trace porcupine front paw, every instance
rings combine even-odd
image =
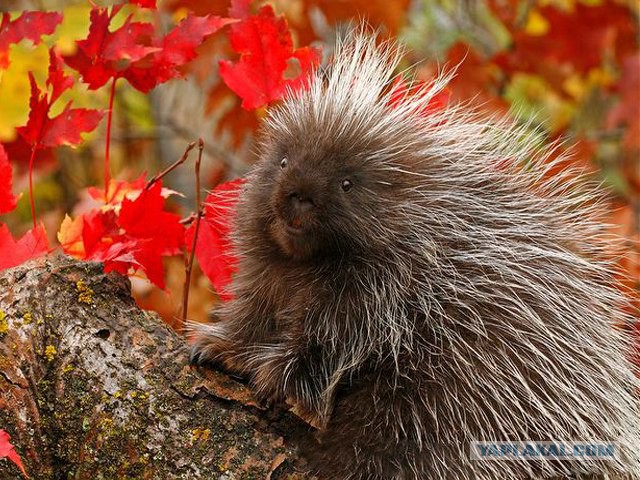
[[[190,352],[189,361],[191,365],[200,366],[213,364],[224,363],[224,359],[225,353],[229,352],[231,348],[231,343],[228,336],[227,329],[223,322],[209,323],[205,324],[193,322],[190,322],[187,327],[187,336],[191,345]]]
[[[203,367],[222,372],[239,383],[248,384],[248,379],[241,373],[233,365],[229,363],[229,358],[233,349],[233,345],[227,333],[228,331],[223,322],[216,322],[209,324],[205,324],[193,323],[188,325],[188,335],[191,344],[189,352],[189,362],[192,366]]]

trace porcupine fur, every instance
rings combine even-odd
[[[598,192],[567,170],[553,173],[565,159],[551,160],[555,149],[541,146],[538,134],[505,118],[488,118],[461,104],[424,112],[430,101],[448,82],[447,74],[417,92],[392,99],[392,85],[402,52],[393,42],[380,43],[361,30],[339,41],[331,65],[314,73],[308,89],[289,94],[283,104],[270,112],[264,129],[260,160],[250,174],[237,206],[232,241],[239,265],[230,289],[234,297],[216,310],[219,322],[193,327],[192,362],[219,361],[247,376],[259,397],[293,401],[319,423],[318,442],[305,452],[317,471],[329,479],[517,480],[550,478],[640,479],[640,412],[637,381],[628,358],[633,347],[623,325],[631,323],[608,256]],[[579,461],[473,461],[468,457],[471,440],[512,441],[617,441],[617,461],[589,458]]]

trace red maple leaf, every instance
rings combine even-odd
[[[10,435],[0,428],[0,458],[7,458],[13,462],[20,470],[25,477],[29,478],[25,470],[20,457],[16,451],[14,446],[10,442]]]
[[[58,240],[64,252],[69,255],[81,259],[89,259],[83,236],[85,218],[89,214],[84,214],[72,219],[69,215],[65,215],[57,235]]]
[[[58,235],[58,239],[64,252],[77,258],[88,260],[104,261],[105,254],[116,238],[120,237],[120,230],[117,224],[117,216],[114,209],[94,209],[73,219],[67,215],[61,225]]]
[[[130,252],[140,268],[151,282],[164,289],[165,287],[162,257],[180,254],[184,243],[184,227],[180,222],[180,216],[164,210],[165,199],[162,195],[162,184],[159,180],[150,189],[144,189],[134,201],[127,198],[123,200],[117,222],[124,233],[119,242],[127,246],[122,253]],[[105,262],[105,270],[109,269],[109,262]]]
[[[121,27],[113,31],[109,30],[110,23],[122,6],[115,6],[111,9],[95,7],[90,11],[90,28],[87,38],[77,42],[78,50],[74,55],[65,57],[65,62],[80,73],[84,82],[88,84],[90,89],[96,89],[104,85],[109,79],[123,76],[126,70],[131,63],[143,58],[156,49],[151,46],[151,38],[155,30],[153,24],[142,22],[133,22],[130,15]]]
[[[78,51],[73,55],[65,57],[66,64],[80,72],[83,79],[91,89],[97,89],[106,83],[109,79],[126,78],[132,86],[143,92],[147,92],[159,84],[181,75],[179,68],[191,60],[196,56],[196,48],[206,38],[233,20],[214,16],[199,17],[190,15],[163,37],[156,36],[155,26],[150,23],[133,22],[129,16],[123,26],[113,31],[109,31],[110,23],[121,7],[112,7],[111,10],[96,7],[91,10],[89,34],[86,39],[78,42]],[[150,5],[155,2],[141,1],[136,3],[142,6]]]
[[[0,270],[2,270],[19,265],[30,259],[36,258],[49,252],[49,247],[44,226],[41,224],[30,230],[17,241],[14,239],[6,225],[0,223]]]
[[[18,134],[13,141],[4,143],[4,147],[8,157],[11,159],[11,163],[20,171],[28,169],[30,157],[32,153],[32,146],[28,143]],[[56,150],[53,148],[43,148],[38,150],[38,155],[33,168],[51,168],[55,167],[57,160]]]
[[[19,17],[11,21],[9,13],[3,13],[0,22],[0,69],[6,69],[9,65],[9,48],[11,44],[17,43],[24,39],[29,40],[35,45],[39,44],[42,36],[52,34],[61,22],[63,18],[62,14],[55,12],[37,12],[27,11],[22,13]]]
[[[17,129],[22,138],[35,149],[66,145],[75,146],[81,142],[81,133],[89,132],[95,129],[102,118],[103,112],[98,110],[80,109],[71,109],[71,102],[67,103],[62,113],[52,118],[48,117],[52,106],[62,93],[70,88],[73,84],[73,78],[64,74],[62,60],[54,51],[50,49],[50,60],[49,73],[46,85],[49,92],[40,90],[33,75],[29,74],[31,88],[30,109],[28,121],[26,125]]]
[[[225,301],[232,297],[227,290],[236,269],[237,260],[231,251],[229,238],[235,206],[245,180],[241,178],[217,186],[206,198],[204,215],[201,220],[195,255],[202,270],[211,282],[219,296]],[[191,225],[186,232],[186,245],[192,245],[195,225]]]
[[[226,25],[236,20],[214,16],[199,17],[191,14],[187,17],[164,37],[154,40],[155,52],[145,59],[132,65],[124,74],[125,78],[137,89],[143,92],[147,92],[156,86],[173,78],[181,77],[182,73],[179,69],[197,56],[196,48],[208,37]]]
[[[12,168],[10,164],[5,150],[2,144],[0,144],[0,214],[9,212],[15,209],[17,200],[18,197],[14,196],[12,192]]]
[[[230,40],[233,50],[240,54],[240,58],[236,63],[226,60],[220,60],[220,75],[229,88],[242,98],[242,107],[246,109],[255,109],[282,98],[288,88],[295,90],[304,86],[311,71],[320,62],[320,52],[310,46],[294,50],[291,34],[286,20],[283,16],[277,17],[270,5],[261,7],[257,14],[243,17],[240,22],[231,27]],[[246,15],[248,11],[248,2],[234,2],[229,13]],[[284,77],[292,60],[298,61],[300,73],[296,78],[290,79]]]
[[[137,242],[125,239],[117,223],[117,216],[114,209],[94,209],[73,219],[67,215],[61,225],[58,235],[58,239],[64,252],[79,259],[96,261],[104,263],[106,272],[113,271],[126,275],[132,267],[137,268],[141,266],[132,253],[138,246]]]
[[[162,185],[159,180],[149,188],[143,188],[134,199],[118,195],[122,200],[120,205],[115,198],[105,208],[95,209],[76,218],[65,217],[58,234],[58,238],[65,253],[78,258],[103,262],[106,272],[114,270],[126,275],[130,269],[143,271],[149,280],[161,288],[165,287],[162,257],[176,255],[182,252],[184,244],[184,228],[180,221],[180,216],[164,210],[167,191],[163,191]],[[129,188],[132,184],[123,184],[123,188]]]
[[[36,229],[36,218],[33,191],[33,174],[34,162],[37,150],[62,145],[76,146],[82,141],[81,133],[89,132],[95,129],[103,115],[103,111],[84,109],[71,109],[71,102],[67,103],[62,113],[52,118],[48,117],[52,106],[64,91],[68,90],[73,84],[73,78],[64,74],[62,59],[50,48],[50,60],[48,76],[45,92],[40,90],[32,73],[28,73],[31,86],[30,110],[27,124],[16,129],[19,134],[31,147],[31,155],[29,163],[29,188],[31,209],[34,225]]]
[[[162,182],[157,181],[148,189],[143,189],[139,196],[133,200],[127,198],[123,200],[118,223],[130,237],[142,239],[152,240],[158,244],[163,252],[167,254],[178,254],[183,244],[184,227],[180,223],[180,215],[164,211],[165,199],[162,194]]]
[[[84,254],[79,258],[103,262],[105,267],[105,272],[116,271],[124,275],[132,268],[136,269],[142,266],[133,253],[139,248],[139,242],[125,237],[117,223],[117,215],[114,209],[103,210],[99,208],[79,217],[81,228],[81,244],[84,249]]]

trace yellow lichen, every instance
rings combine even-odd
[[[72,371],[76,368],[72,365],[68,364],[69,365],[65,365],[62,370],[63,373],[67,373]]]
[[[82,280],[78,280],[76,283],[76,290],[79,292],[78,299],[79,302],[91,305],[94,303],[93,297],[94,291]]]
[[[47,345],[45,349],[44,355],[50,363],[53,360],[57,354],[57,351],[54,345]]]
[[[112,419],[108,417],[105,417],[100,420],[98,424],[98,428],[106,435],[109,436],[113,431],[114,426],[113,423],[114,423]]]
[[[2,334],[6,334],[8,331],[8,323],[6,319],[6,314],[4,311],[0,310],[0,335]]]
[[[211,432],[210,429],[203,429],[197,428],[191,431],[192,436],[191,439],[192,443],[193,443],[197,441],[201,441],[203,442],[208,440],[210,436]]]
[[[31,324],[33,320],[32,315],[30,312],[27,312],[22,315],[22,318],[25,325]]]

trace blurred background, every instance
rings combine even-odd
[[[572,148],[572,163],[587,168],[611,190],[609,220],[613,230],[626,238],[626,254],[620,262],[626,274],[624,280],[637,297],[640,290],[640,199],[640,98],[639,1],[633,0],[279,0],[253,3],[254,7],[268,2],[287,19],[296,46],[316,45],[327,55],[337,32],[348,23],[364,19],[383,33],[398,37],[409,46],[404,67],[414,68],[419,78],[427,80],[439,69],[457,67],[457,74],[449,88],[454,99],[471,102],[486,111],[507,113],[524,122],[531,118],[549,140],[565,139]],[[121,81],[116,92],[111,152],[113,178],[132,180],[147,171],[151,176],[179,158],[187,144],[202,136],[206,144],[202,178],[204,188],[210,189],[221,182],[242,175],[256,158],[255,137],[266,110],[242,110],[241,101],[218,77],[218,60],[233,57],[226,35],[215,35],[199,47],[199,56],[184,70],[185,78],[168,82],[145,95]],[[48,46],[55,45],[63,55],[73,54],[78,40],[87,37],[90,2],[51,0],[1,0],[0,11],[55,10],[64,12],[63,25],[37,48],[23,42],[11,47],[11,65],[0,73],[0,137],[14,165],[14,192],[26,192],[28,152],[21,151],[14,127],[25,124],[29,109],[29,70],[44,80],[48,63]],[[104,152],[105,122],[78,149],[62,148],[38,157],[35,177],[38,209],[53,242],[65,213],[80,214],[93,206],[85,188],[101,184]],[[184,278],[184,262],[182,258],[167,258],[167,291],[161,291],[143,278],[132,278],[135,295],[141,306],[159,311],[168,323],[175,324]],[[167,29],[191,10],[198,14],[225,15],[230,2],[222,0],[162,0],[157,10],[134,13]],[[185,216],[194,209],[195,186],[193,168],[181,168],[166,178],[165,184],[185,195],[175,201],[175,209]],[[188,317],[202,321],[217,299],[206,277],[195,272]],[[67,94],[79,107],[108,108],[109,85],[93,93],[77,87]],[[2,218],[16,235],[31,227],[28,196],[23,194],[16,211]]]

